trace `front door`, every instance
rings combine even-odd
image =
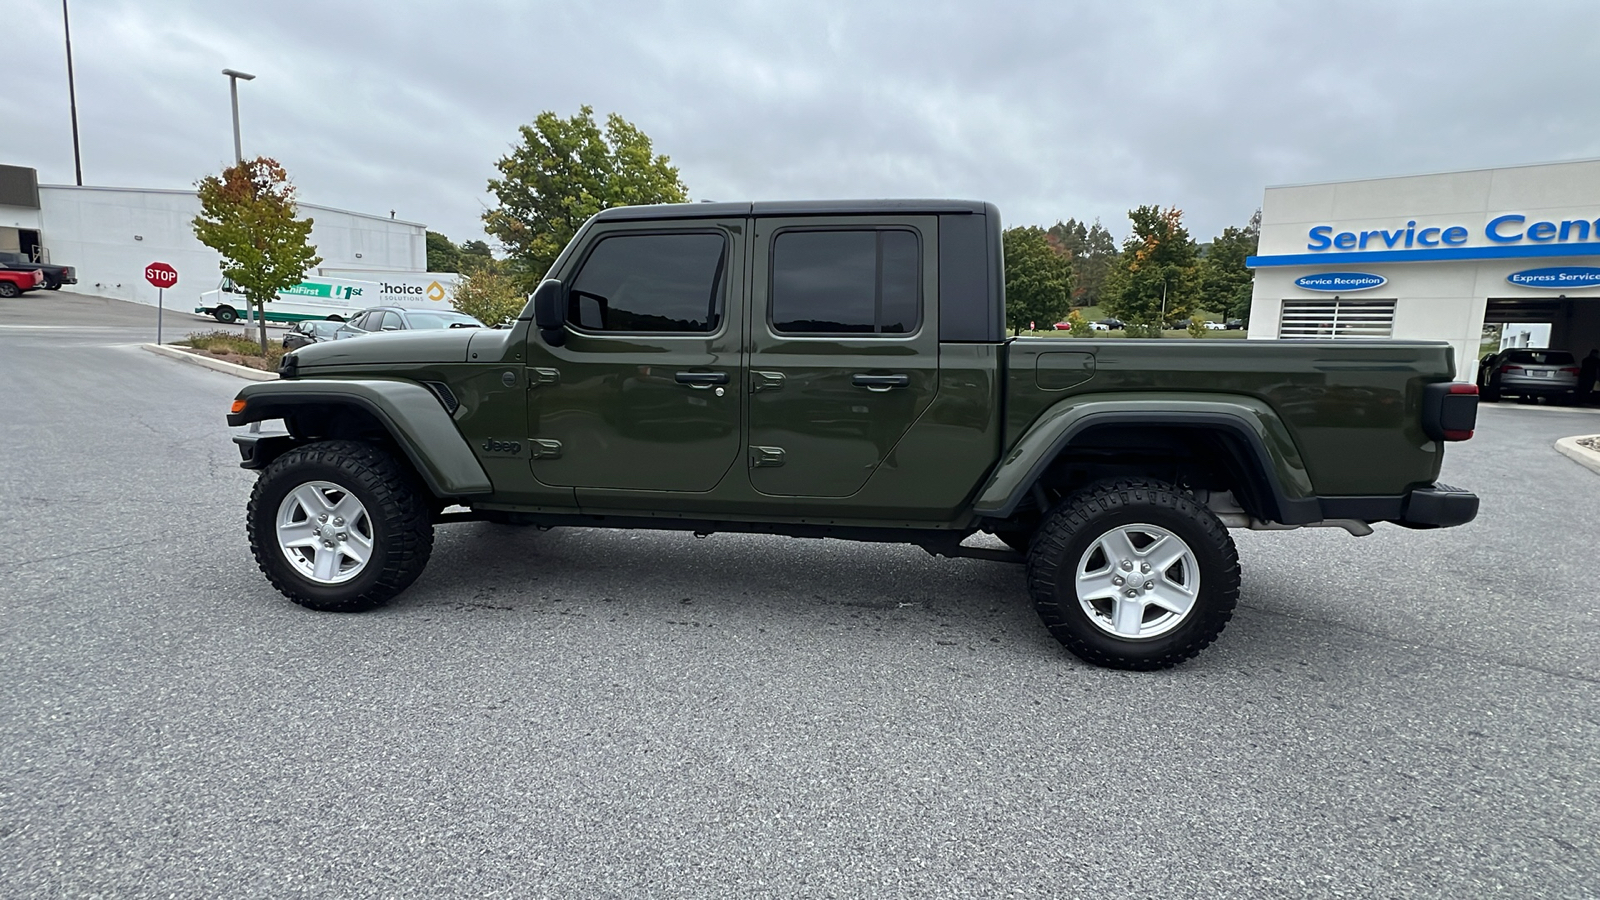
[[[870,216],[796,220],[779,218],[756,220],[750,321],[748,470],[751,483],[759,493],[782,496],[847,497],[858,492],[933,398],[937,388],[938,336],[936,313],[937,217],[882,217]]]
[[[742,395],[743,219],[657,223],[614,223],[596,229],[575,264],[562,273],[567,289],[565,344],[553,347],[534,336],[527,370],[533,474],[543,483],[556,486],[685,492],[711,491],[741,456],[740,399]]]

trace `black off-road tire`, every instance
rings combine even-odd
[[[1236,549],[1223,524],[1193,496],[1175,486],[1153,480],[1119,479],[1099,482],[1062,500],[1046,517],[1030,549],[1027,566],[1028,587],[1037,611],[1050,631],[1069,651],[1090,664],[1118,669],[1149,670],[1169,668],[1196,655],[1219,636],[1231,618],[1238,599],[1240,572]],[[1095,624],[1079,602],[1076,586],[1076,569],[1084,554],[1109,530],[1134,523],[1153,525],[1173,533],[1189,546],[1199,570],[1200,590],[1187,616],[1168,632],[1144,640],[1116,637]]]
[[[338,612],[358,612],[378,607],[408,587],[421,574],[431,554],[433,531],[429,493],[413,474],[379,446],[359,441],[333,440],[300,445],[277,458],[261,474],[252,493],[247,512],[247,535],[258,566],[275,588],[296,603],[315,610]],[[364,569],[348,582],[324,585],[306,578],[289,561],[278,543],[275,520],[284,498],[297,487],[313,481],[330,482],[352,493],[365,507],[373,529],[373,551]]]

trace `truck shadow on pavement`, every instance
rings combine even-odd
[[[395,611],[434,609],[502,614],[571,615],[579,608],[621,608],[633,615],[658,616],[664,623],[729,627],[757,618],[770,627],[802,631],[863,622],[893,622],[947,644],[1004,643],[1026,654],[1066,654],[1040,624],[1029,601],[1022,566],[978,560],[936,558],[913,546],[720,533],[701,540],[687,533],[568,528],[548,531],[481,523],[439,528],[430,565],[419,581],[387,606]]]

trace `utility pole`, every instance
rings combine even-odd
[[[69,99],[72,129],[76,182],[77,186],[83,186],[79,132],[75,95],[75,85],[70,37],[70,27],[67,0],[62,0],[67,70],[69,86]]]
[[[232,69],[224,69],[221,73],[229,77],[230,91],[232,109],[233,131],[236,159],[236,164],[242,162],[242,146],[240,134],[240,126],[237,87],[238,80],[252,80],[257,76]]]

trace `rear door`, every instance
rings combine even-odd
[[[937,216],[758,219],[755,227],[749,347],[749,397],[747,465],[751,484],[760,493],[779,496],[846,497],[858,492],[933,398],[937,388],[938,328],[934,298],[938,245]]]

